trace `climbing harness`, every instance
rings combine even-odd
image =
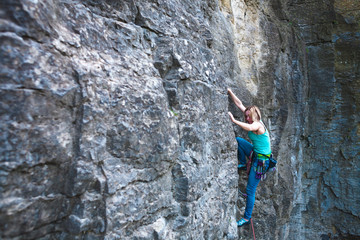
[[[277,161],[273,158],[273,154],[266,155],[258,153],[258,155],[268,158],[265,160],[269,160],[269,166],[267,171],[275,171],[273,170],[277,168],[276,167]]]
[[[276,170],[276,167],[277,161],[274,159],[272,154],[264,155],[266,154],[257,153],[253,151],[250,154],[250,155],[247,167],[247,174],[249,175],[251,167],[254,163],[255,178],[258,179],[265,180],[266,178],[266,174],[268,171],[272,172]]]

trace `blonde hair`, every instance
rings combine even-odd
[[[261,119],[261,114],[259,108],[257,106],[253,105],[254,106],[250,106],[246,108],[244,112],[245,116],[245,120],[246,118],[246,112],[249,111],[249,115],[252,120],[255,121],[260,121]]]

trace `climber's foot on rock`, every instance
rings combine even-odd
[[[237,222],[238,227],[243,227],[241,226],[246,225],[250,223],[250,220],[247,220],[243,218]]]
[[[239,170],[246,170],[246,164],[239,164],[238,167]]]

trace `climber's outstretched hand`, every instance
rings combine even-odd
[[[236,121],[235,120],[233,114],[230,112],[228,112],[228,114],[230,117],[232,122]]]

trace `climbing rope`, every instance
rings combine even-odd
[[[253,223],[252,218],[250,219],[253,232],[253,234],[254,240],[256,240],[255,235],[255,233]]]

